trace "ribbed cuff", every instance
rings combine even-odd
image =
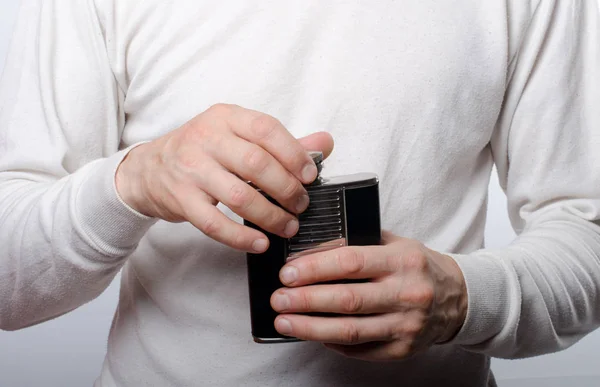
[[[508,292],[509,286],[504,266],[496,259],[482,252],[470,254],[446,254],[454,259],[460,268],[465,279],[468,297],[468,308],[465,321],[461,329],[456,336],[444,344],[469,345],[476,345],[481,344],[497,335],[504,328],[509,312],[509,297]]]
[[[148,230],[157,220],[146,216],[136,211],[122,201],[117,192],[115,182],[115,176],[118,166],[131,150],[142,143],[137,143],[123,150],[100,162],[98,166],[89,171],[88,177],[83,181],[75,198],[75,217],[81,232],[99,252],[109,256],[122,257],[130,253],[136,246]]]

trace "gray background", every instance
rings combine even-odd
[[[16,332],[0,332],[0,387],[62,387],[91,386],[98,373],[104,357],[107,336],[118,295],[118,278],[99,298],[67,315],[41,325]],[[590,335],[570,349],[560,353],[526,360],[493,360],[493,368],[501,387],[595,387],[600,386],[600,363],[597,359],[600,346],[600,330]],[[514,236],[505,212],[506,201],[494,175],[490,185],[489,219],[486,235],[488,246],[499,246],[508,243]],[[4,62],[18,6],[18,0],[0,0],[0,71]]]

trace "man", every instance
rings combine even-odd
[[[599,112],[600,30],[597,2],[584,0],[336,1],[92,1],[24,0],[3,80],[0,108],[0,327],[12,331],[60,316],[97,297],[122,268],[121,295],[108,342],[108,354],[95,386],[493,386],[489,357],[519,358],[563,350],[582,338],[600,324],[600,116]],[[381,178],[382,246],[348,247],[298,258],[280,271],[285,288],[274,293],[271,306],[281,313],[275,324],[280,333],[304,340],[296,344],[261,345],[251,342],[244,251],[262,252],[269,246],[263,233],[241,226],[242,217],[286,238],[298,232],[296,216],[309,205],[303,185],[317,176],[306,150],[322,150],[327,156],[327,175],[374,171]],[[504,249],[483,249],[487,186],[493,163],[507,194],[511,219],[520,236]],[[370,280],[359,284],[309,285],[343,277]],[[245,181],[251,181],[278,200],[284,209],[271,205]],[[309,317],[306,312],[336,312],[345,317]]]

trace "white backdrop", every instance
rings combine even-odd
[[[118,295],[118,279],[96,300],[65,316],[38,326],[15,332],[0,332],[0,387],[68,387],[91,386],[98,373],[104,357],[107,336]],[[599,361],[600,331],[589,336],[570,349],[561,353],[525,360],[512,361],[494,360],[493,367],[501,387],[595,387],[600,386],[600,365]],[[494,175],[490,185],[489,218],[486,236],[488,246],[501,246],[509,242],[514,236],[505,212],[506,201]],[[0,0],[0,71],[3,65],[19,0]]]

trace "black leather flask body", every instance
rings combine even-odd
[[[298,341],[296,339],[280,335],[274,328],[274,321],[277,315],[270,305],[270,298],[275,291],[283,286],[279,279],[279,271],[290,260],[312,253],[353,245],[379,245],[381,240],[381,223],[379,199],[379,183],[377,175],[370,173],[362,173],[325,178],[320,176],[322,168],[323,155],[319,152],[310,152],[320,172],[315,182],[305,187],[309,195],[310,203],[306,211],[299,216],[300,229],[294,237],[287,239],[267,232],[248,221],[243,221],[245,225],[261,230],[269,239],[270,245],[267,251],[261,254],[247,253],[247,262],[252,336],[257,343],[272,343]],[[277,204],[273,199],[265,195],[268,199]]]

